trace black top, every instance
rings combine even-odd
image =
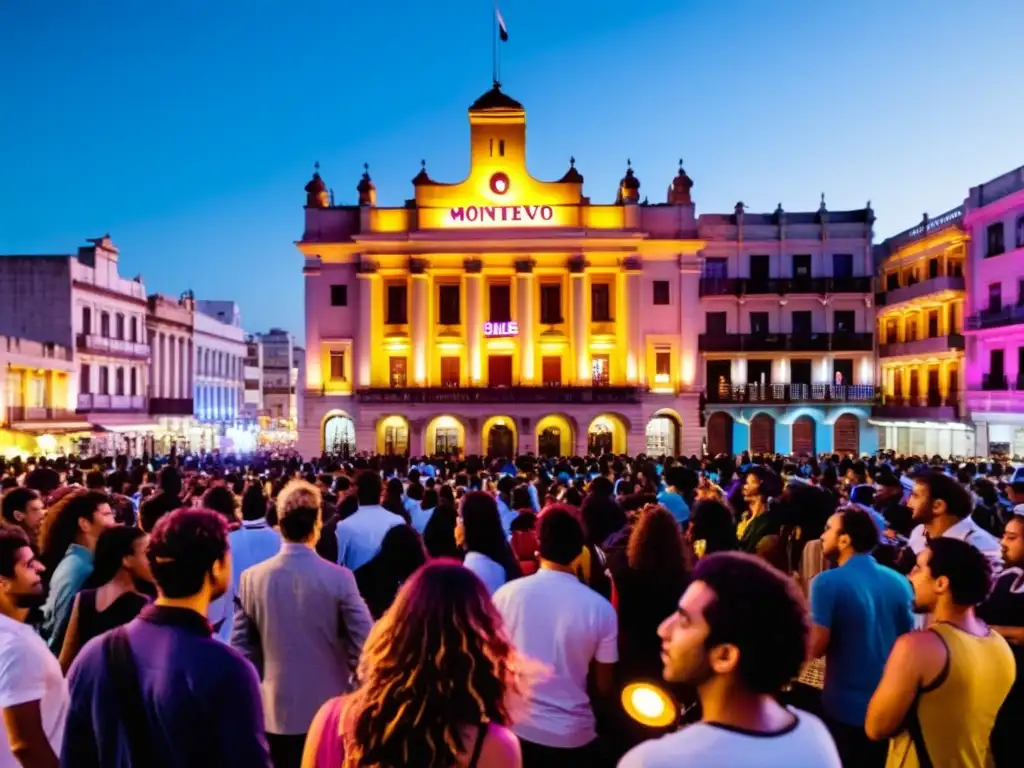
[[[96,604],[97,590],[90,589],[81,591],[79,598],[78,637],[79,647],[83,647],[89,640],[105,632],[128,623],[137,617],[142,610],[149,602],[148,598],[135,592],[127,592],[118,597],[102,612],[97,611]]]
[[[1004,571],[995,583],[987,600],[977,610],[978,616],[990,625],[1017,627],[1024,626],[1024,570],[1014,567]],[[1024,647],[1012,643],[1010,647],[1016,660],[1018,673],[1003,708],[1012,706],[1017,712],[1024,712],[1024,680],[1019,670],[1024,669]]]

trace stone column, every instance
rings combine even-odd
[[[588,386],[592,384],[592,373],[590,365],[589,336],[589,318],[587,314],[587,291],[589,287],[589,278],[586,272],[586,260],[580,255],[570,259],[568,264],[570,272],[572,312],[572,325],[570,333],[572,354],[574,355],[574,383],[578,386]]]
[[[179,337],[178,344],[178,357],[179,361],[178,374],[178,398],[187,398],[187,390],[186,377],[188,366],[188,361],[186,357],[186,345],[184,337]]]
[[[411,283],[411,308],[410,327],[412,354],[411,385],[419,387],[427,386],[429,382],[430,336],[430,277],[425,271],[426,261],[419,258],[409,258],[409,268]]]
[[[628,384],[636,386],[645,384],[646,352],[644,346],[640,316],[643,304],[641,289],[642,266],[639,257],[629,257],[622,262],[626,277],[625,281],[626,299],[624,303],[626,310],[626,317],[617,319],[621,322],[625,321],[627,328],[626,343],[626,379]]]
[[[680,315],[679,382],[682,386],[706,385],[703,368],[700,364],[699,343],[699,331],[701,324],[701,306],[699,293],[701,269],[700,258],[695,256],[685,256],[681,259],[678,302]],[[642,311],[642,305],[635,311]]]
[[[166,335],[163,333],[159,333],[159,344],[156,383],[154,389],[157,397],[162,398],[166,397],[165,377],[166,365]]]
[[[519,328],[520,376],[519,384],[524,385],[535,384],[535,369],[536,363],[534,341],[535,295],[534,260],[527,258],[515,261],[517,277],[516,292],[517,299],[516,318]],[[522,446],[520,446],[520,452],[524,452]]]
[[[481,346],[483,315],[482,276],[482,260],[475,258],[464,261],[465,273],[466,315],[465,322],[467,361],[467,376],[470,386],[481,386],[483,381],[483,366]]]
[[[362,264],[358,275],[359,295],[359,323],[355,348],[357,387],[366,388],[372,386],[372,372],[373,352],[372,348],[374,308],[379,280],[374,268],[367,264]]]
[[[177,390],[176,383],[178,367],[177,352],[177,337],[172,334],[168,334],[167,339],[168,348],[167,353],[166,391],[167,389],[166,397],[171,398],[177,397]]]

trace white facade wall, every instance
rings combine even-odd
[[[244,361],[246,354],[245,333],[240,324],[240,313],[231,313],[232,322],[224,322],[205,313],[210,303],[199,301],[195,318],[195,358],[194,362],[195,378],[194,405],[196,418],[200,421],[230,423],[239,419],[242,411],[244,391]]]

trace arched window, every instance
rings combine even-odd
[[[1020,248],[1024,247],[1024,215],[1021,215],[1016,222],[1016,247]]]
[[[115,373],[115,395],[123,396],[125,393],[125,383],[124,368],[118,367]]]

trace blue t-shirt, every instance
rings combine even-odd
[[[881,565],[869,554],[856,554],[841,567],[822,572],[812,580],[810,587],[810,608],[813,623],[831,631],[826,656],[825,684],[822,699],[824,711],[831,718],[850,725],[863,726],[869,701],[881,679],[884,667],[896,639],[913,628],[912,602],[913,594],[908,580],[897,572]]]
[[[667,509],[673,516],[680,525],[684,524],[689,520],[690,511],[688,506],[682,496],[677,493],[665,490],[657,495],[657,499],[658,503]]]

